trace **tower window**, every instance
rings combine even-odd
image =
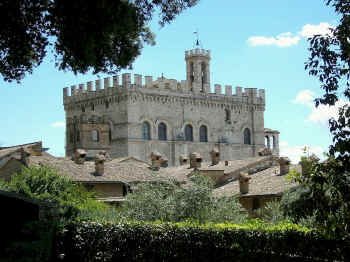
[[[244,131],[244,144],[249,144],[247,145],[251,144],[251,136],[250,131],[247,127]]]
[[[143,122],[142,129],[142,133],[143,139],[147,140],[151,140],[150,125],[148,122]]]
[[[230,121],[231,119],[231,114],[230,110],[226,108],[225,111],[225,121]]]
[[[205,62],[202,62],[201,65],[201,79],[202,81],[201,92],[204,92],[204,85],[207,81],[206,70],[206,66]]]
[[[191,85],[194,81],[194,63],[192,62],[190,62],[190,75]]]
[[[208,134],[207,127],[204,125],[203,124],[200,128],[200,142],[208,142]]]
[[[92,136],[92,141],[97,142],[99,142],[99,131],[97,130],[92,130],[91,134]]]
[[[192,126],[188,124],[188,125],[185,126],[185,141],[193,141],[193,128]]]
[[[162,123],[161,122],[158,126],[158,139],[162,141],[166,141],[167,139],[167,128],[166,124]]]

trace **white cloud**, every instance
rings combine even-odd
[[[323,125],[328,125],[328,120],[333,117],[337,119],[338,117],[339,108],[345,105],[346,104],[350,104],[342,100],[340,100],[336,102],[334,106],[323,105],[319,105],[317,108],[313,106],[311,114],[307,117],[306,121],[316,123]]]
[[[274,36],[267,37],[265,36],[255,36],[249,37],[247,41],[250,45],[254,47],[259,46],[266,46],[289,47],[298,44],[302,37],[309,38],[315,35],[321,35],[323,36],[332,35],[330,28],[335,28],[329,24],[325,22],[321,22],[320,24],[316,25],[311,24],[307,24],[302,27],[301,31],[294,35],[290,32],[282,33],[274,37]]]
[[[324,159],[323,153],[325,150],[320,146],[310,146],[306,145],[298,146],[300,145],[295,146],[291,146],[285,141],[281,141],[280,144],[280,156],[285,156],[289,158],[291,160],[293,164],[297,164],[300,160],[301,156],[305,155],[304,150],[305,146],[308,148],[308,154],[312,155],[312,153],[318,156],[321,160]]]
[[[347,104],[350,104],[341,99],[340,100],[336,102],[334,106],[323,105],[321,104],[316,108],[313,102],[313,101],[315,97],[315,93],[309,90],[304,90],[299,92],[296,96],[296,97],[292,102],[296,104],[301,104],[311,108],[311,113],[307,116],[306,121],[307,122],[316,123],[322,125],[328,125],[328,120],[333,117],[333,118],[337,118],[338,116],[339,108]]]
[[[292,102],[296,104],[300,104],[309,106],[310,107],[311,107],[313,106],[313,102],[315,95],[311,90],[303,90],[298,93],[296,97]]]
[[[248,38],[248,43],[252,46],[272,46],[283,47],[287,47],[298,44],[299,40],[300,42],[300,37],[298,36],[293,36],[292,33],[288,32],[287,33],[283,33],[278,35],[275,37],[254,36]]]
[[[315,35],[321,35],[323,36],[332,35],[330,28],[335,28],[329,24],[330,23],[322,22],[321,22],[319,25],[315,25],[309,24],[304,25],[301,32],[300,31],[300,35],[306,38],[310,38],[314,36]]]
[[[58,127],[65,127],[65,122],[55,122],[51,124],[51,127],[57,128]]]

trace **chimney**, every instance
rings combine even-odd
[[[202,159],[200,154],[196,152],[194,152],[190,154],[190,168],[194,168],[197,169],[201,167]]]
[[[249,177],[247,173],[240,173],[239,178],[239,183],[240,193],[243,194],[247,194],[249,191],[249,185],[251,178],[252,177]]]
[[[188,157],[184,156],[180,156],[179,159],[180,166],[185,165],[188,163]]]
[[[87,155],[87,152],[85,150],[81,149],[77,149],[74,154],[74,162],[77,164],[84,164],[86,155]]]
[[[95,158],[95,175],[98,176],[102,176],[104,173],[104,168],[105,156],[102,154],[97,154]]]
[[[165,168],[168,167],[168,158],[164,157],[161,159],[161,167]]]
[[[280,157],[278,160],[278,162],[280,166],[280,174],[278,175],[284,175],[289,173],[290,161],[291,160],[287,157]]]
[[[216,165],[219,164],[220,160],[220,154],[219,150],[215,148],[216,149],[213,149],[210,153],[211,157],[212,165]]]
[[[158,171],[160,169],[162,161],[162,157],[160,153],[156,151],[155,151],[153,152],[152,152],[150,157],[151,157],[152,166],[152,170],[154,171]]]

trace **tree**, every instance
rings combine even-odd
[[[159,11],[160,18],[159,22],[161,26],[172,21],[176,16],[186,9],[195,5],[200,0],[103,0],[95,1],[75,0],[71,1],[57,0],[5,0],[0,2],[0,73],[6,82],[15,80],[19,82],[28,73],[32,73],[34,68],[40,65],[50,49],[55,55],[56,66],[61,70],[70,70],[75,73],[85,73],[92,69],[94,74],[101,73],[114,73],[122,69],[130,67],[135,58],[139,55],[144,44],[154,44],[154,35],[147,26],[156,10]]]
[[[341,99],[345,98],[348,102],[350,99],[350,84],[349,80],[350,76],[350,2],[347,0],[326,0],[326,4],[334,7],[336,13],[340,15],[340,24],[336,27],[331,29],[331,34],[326,36],[317,35],[310,39],[310,48],[309,46],[310,56],[305,67],[309,72],[309,74],[318,78],[321,83],[321,87],[325,92],[322,97],[315,99],[316,106],[322,104],[331,106]],[[330,147],[329,153],[343,163],[342,167],[344,171],[350,169],[350,156],[349,152],[350,148],[350,108],[347,104],[340,109],[338,119],[331,118],[329,122],[330,128],[333,138],[333,143]]]
[[[61,217],[70,218],[77,216],[81,212],[97,209],[102,210],[108,207],[104,204],[97,201],[95,193],[87,191],[81,184],[75,183],[68,177],[60,174],[55,170],[45,166],[40,167],[24,167],[18,174],[14,174],[9,182],[0,181],[0,189],[15,192],[29,198],[50,202],[58,205]]]

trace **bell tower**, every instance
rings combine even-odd
[[[201,49],[198,38],[195,44],[195,48],[191,50],[185,51],[186,71],[186,78],[187,82],[188,90],[194,93],[210,93],[210,50]]]

